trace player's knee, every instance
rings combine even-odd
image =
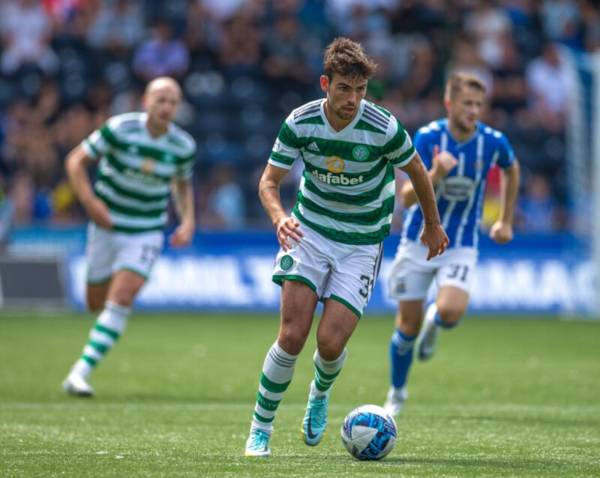
[[[419,322],[402,322],[399,328],[402,333],[407,336],[415,336],[419,333],[421,325]]]
[[[283,349],[289,354],[296,355],[300,353],[303,347],[307,337],[307,333],[306,333],[300,329],[286,329],[280,331],[278,338],[278,342]]]
[[[124,288],[122,289],[118,289],[110,292],[108,299],[111,302],[119,305],[125,307],[131,307],[136,293],[128,289]]]
[[[317,335],[317,347],[319,351],[320,356],[324,359],[330,361],[336,360],[342,353],[345,346],[345,342],[342,338],[333,336],[329,336]]]
[[[459,322],[462,317],[464,313],[464,309],[460,307],[453,306],[447,305],[449,306],[438,306],[438,313],[442,322],[448,326],[451,327],[455,325]]]
[[[86,300],[87,309],[91,312],[100,312],[104,307],[104,300],[94,297],[87,297]]]
[[[404,335],[409,336],[415,336],[419,333],[421,326],[422,320],[422,316],[412,317],[408,315],[403,315],[399,321],[398,320],[399,326],[397,327]]]

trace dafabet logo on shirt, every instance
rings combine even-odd
[[[327,169],[328,173],[322,173],[315,169],[311,173],[314,179],[327,184],[334,185],[350,186],[359,184],[364,181],[363,175],[357,176],[350,176],[343,174],[345,167],[345,162],[342,158],[335,156],[325,158],[325,165]]]

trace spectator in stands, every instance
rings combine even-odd
[[[13,221],[15,225],[25,225],[30,224],[34,221],[33,212],[33,207],[35,192],[35,188],[31,176],[24,170],[17,170],[12,176],[10,186],[7,191],[14,208]]]
[[[582,11],[583,31],[583,44],[585,51],[589,52],[600,51],[600,3],[594,0],[585,0],[580,3]]]
[[[197,108],[235,119],[211,123],[212,140],[206,137],[200,120],[192,125],[194,135],[223,145],[220,151],[241,151],[247,141],[253,145],[248,151],[257,151],[255,138],[276,135],[277,122],[273,120],[314,95],[306,80],[321,64],[322,45],[343,32],[362,39],[366,50],[381,66],[370,84],[369,96],[392,111],[410,130],[441,114],[438,98],[444,81],[451,71],[471,72],[483,80],[493,96],[489,124],[507,129],[526,171],[544,174],[551,181],[551,190],[560,195],[565,159],[565,120],[569,89],[565,64],[546,55],[535,58],[548,38],[562,45],[591,52],[600,47],[600,9],[596,0],[491,1],[391,0],[173,0],[0,0],[0,117],[4,116],[6,130],[5,161],[11,164],[24,155],[29,139],[42,123],[50,132],[60,163],[73,145],[69,129],[77,127],[79,135],[93,121],[92,129],[108,116],[138,108],[141,84],[134,81],[166,73],[177,75]],[[248,182],[261,154],[242,153],[235,170]],[[37,184],[30,177],[19,180],[22,185],[31,184],[33,195],[21,194],[21,199],[37,195]],[[246,207],[246,220],[264,221],[262,213],[253,215],[253,204]],[[29,217],[25,207],[19,206],[18,218]],[[246,111],[261,112],[240,123]],[[85,115],[72,105],[85,104]],[[209,178],[198,177],[201,189]],[[246,192],[254,186],[244,183],[241,188]],[[61,203],[69,196],[61,193]],[[274,82],[283,88],[270,88]],[[153,28],[145,28],[149,19]]]
[[[51,24],[49,19],[39,1],[35,0],[18,0],[4,3],[0,10],[0,30],[2,38],[2,49],[1,68],[3,73],[9,75],[14,73],[25,67],[33,67],[38,68],[47,73],[54,73],[58,67],[58,59],[50,46],[52,37]]]
[[[256,75],[260,72],[261,49],[261,43],[262,35],[256,20],[253,16],[241,11],[224,22],[221,26],[221,33],[219,43],[219,62],[226,76],[233,78],[238,76],[247,74],[252,75]]]
[[[548,41],[543,48],[542,55],[528,64],[526,71],[526,77],[530,101],[530,107],[539,122],[549,131],[556,132],[564,128],[571,92],[574,87],[571,74],[558,46],[554,43]]]
[[[517,223],[520,228],[529,232],[544,233],[550,233],[555,232],[560,229],[563,222],[562,215],[552,194],[551,186],[546,177],[540,174],[532,174],[524,183],[524,190],[518,201],[517,212]]]
[[[499,63],[492,69],[493,77],[493,89],[491,93],[491,106],[492,120],[497,127],[505,127],[507,122],[507,116],[514,118],[523,114],[527,109],[527,88],[523,60],[513,36],[505,35],[500,39],[502,48],[502,55]]]
[[[283,15],[276,18],[272,26],[265,36],[263,43],[264,59],[262,65],[265,76],[278,91],[284,91],[304,88],[310,84],[315,74],[309,65],[308,56],[304,51],[302,39],[304,35],[297,17],[289,15]]]
[[[545,35],[552,41],[562,43],[578,49],[581,45],[581,15],[577,2],[570,0],[544,0],[540,7],[540,14]]]
[[[502,37],[511,34],[511,23],[509,17],[503,8],[497,6],[490,0],[481,0],[476,2],[474,10],[466,15],[465,22],[465,32],[475,39],[479,56],[491,67],[496,67],[502,62]]]
[[[126,55],[141,41],[145,32],[140,4],[139,0],[115,0],[113,3],[103,2],[100,10],[93,21],[87,33],[87,38],[90,45],[97,49],[108,51],[117,56]]]
[[[245,203],[242,189],[239,181],[235,176],[233,166],[225,164],[215,166],[212,176],[212,186],[209,192],[208,201],[210,216],[214,222],[213,226],[218,228],[233,229],[245,227]]]
[[[243,0],[196,0],[197,3],[201,4],[204,10],[213,22],[220,23],[225,22],[230,19],[246,6],[245,4],[250,3]],[[253,3],[259,3],[258,1]]]
[[[185,44],[179,39],[174,37],[173,29],[170,23],[163,19],[156,19],[152,28],[150,38],[141,44],[135,52],[133,60],[133,69],[138,78],[146,82],[160,76],[170,76],[176,78],[182,78],[188,69],[189,53]]]
[[[466,35],[459,35],[455,40],[452,48],[450,52],[451,56],[447,65],[446,77],[454,72],[458,72],[472,74],[481,80],[484,84],[487,91],[493,91],[493,76],[489,67],[481,57],[478,51],[477,46],[472,38]]]

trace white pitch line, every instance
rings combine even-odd
[[[187,410],[192,411],[245,410],[253,408],[255,402],[239,403],[195,403],[191,402],[179,403],[136,403],[126,402],[97,403],[92,400],[80,401],[67,403],[19,402],[0,402],[0,411],[37,409],[60,410],[96,410],[100,409],[125,411],[130,410]],[[600,404],[592,405],[557,405],[548,404],[542,405],[502,403],[498,404],[448,405],[433,405],[411,404],[411,413],[423,413],[434,414],[438,412],[453,412],[460,413],[483,412],[515,412],[548,413],[565,413],[582,412],[587,413],[600,412]],[[337,410],[346,410],[355,405],[345,403],[341,404],[336,402],[330,404],[330,409]],[[305,409],[305,403],[286,403],[281,406],[289,409]]]

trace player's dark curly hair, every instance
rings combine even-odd
[[[374,74],[377,66],[366,54],[360,44],[344,37],[338,37],[331,42],[325,49],[323,66],[325,75],[332,79],[334,73],[342,76],[354,78],[358,77],[368,79]]]

